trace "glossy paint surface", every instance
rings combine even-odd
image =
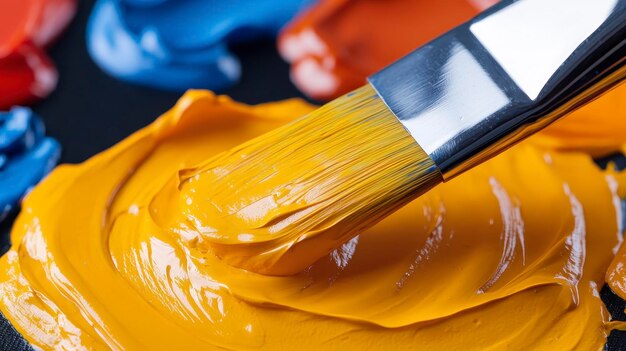
[[[44,135],[44,126],[42,120],[29,109],[22,107],[14,107],[8,112],[0,112],[0,219],[4,218],[11,210],[15,209],[23,196],[54,168],[60,157],[60,146],[55,140]]]
[[[142,1],[132,0],[99,0],[94,7],[88,27],[87,39],[89,52],[93,59],[103,70],[117,78],[131,82],[161,89],[182,91],[189,88],[225,89],[238,81],[241,74],[241,68],[238,60],[229,50],[229,45],[265,38],[273,38],[281,27],[293,16],[311,2],[310,0],[262,0],[258,1],[242,0],[227,1],[177,0]]]
[[[367,77],[388,65],[429,41],[469,19],[496,2],[496,0],[441,0],[437,1],[419,0],[412,1],[400,0],[321,0],[289,24],[279,37],[279,50],[284,59],[292,64],[291,72],[292,80],[304,93],[313,98],[321,100],[329,100],[349,92],[365,84]]]
[[[56,69],[45,52],[45,48],[54,41],[70,21],[76,10],[76,0],[30,0],[10,1],[0,1],[0,109],[7,109],[14,105],[28,103],[48,95],[55,87],[58,79]]]
[[[344,242],[378,222],[443,180],[435,165],[370,86],[365,86],[337,99],[306,116],[209,159],[196,166],[180,170],[178,180],[180,217],[172,220],[171,226],[186,226],[191,223],[203,239],[198,248],[212,251],[226,263],[254,272],[271,275],[289,275],[299,273]]]
[[[219,259],[207,246],[197,223],[177,221],[186,202],[179,187],[180,169],[190,169],[223,151],[281,125],[314,108],[296,100],[250,107],[201,91],[188,92],[171,111],[117,145],[82,164],[60,166],[28,196],[12,233],[13,248],[0,261],[0,309],[30,342],[44,349],[131,350],[214,349],[333,349],[566,350],[602,350],[609,330],[625,326],[609,320],[598,294],[608,268],[625,264],[619,258],[610,263],[620,245],[624,175],[614,170],[599,170],[588,153],[599,144],[611,151],[623,150],[626,140],[620,136],[624,112],[609,102],[625,98],[626,90],[618,89],[591,105],[479,167],[436,188],[349,241],[336,243],[336,248],[299,273],[289,276],[267,276],[236,268]],[[623,279],[623,270],[609,270],[611,287],[619,293],[618,279]],[[577,141],[564,150],[558,145],[571,139]],[[574,125],[581,126],[573,136],[569,129]]]

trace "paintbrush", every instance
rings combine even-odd
[[[366,85],[285,126],[261,136],[192,168],[180,172],[180,191],[185,201],[183,212],[191,226],[202,235],[198,248],[210,249],[231,265],[266,274],[281,275],[296,273],[441,182],[445,182],[494,156],[615,86],[626,77],[626,0],[521,0],[501,2],[484,13],[427,44],[369,78]]]

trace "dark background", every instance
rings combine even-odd
[[[57,139],[63,147],[61,163],[78,163],[113,145],[138,129],[150,123],[161,114],[173,106],[182,92],[166,92],[129,84],[115,79],[107,75],[96,66],[87,54],[85,40],[86,23],[94,0],[80,0],[76,17],[66,32],[48,52],[58,67],[60,79],[56,90],[51,96],[31,107],[45,120],[48,135]],[[242,62],[242,81],[224,93],[239,101],[252,104],[303,96],[289,80],[289,67],[277,54],[274,42],[266,41],[231,48]],[[0,351],[31,350],[0,314]],[[601,295],[615,319],[626,320],[625,303],[605,286]],[[626,332],[614,332],[608,340],[608,351],[626,351]],[[9,247],[8,235],[15,213],[0,224],[0,255]]]
[[[85,41],[87,20],[94,0],[82,0],[76,17],[67,31],[49,51],[59,71],[60,80],[56,91],[49,97],[33,106],[34,110],[42,116],[46,124],[48,134],[58,139],[63,148],[62,162],[82,162],[87,158],[111,146],[138,129],[148,124],[161,114],[173,106],[183,92],[164,92],[119,81],[107,75],[96,66],[88,55]],[[266,41],[232,48],[242,63],[242,81],[231,89],[219,93],[228,94],[236,100],[252,104],[278,100],[302,95],[289,80],[289,66],[278,56],[273,41]]]

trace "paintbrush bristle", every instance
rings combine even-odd
[[[223,153],[194,168],[180,171],[181,205],[187,221],[202,234],[202,247],[211,250],[231,265],[266,274],[278,275],[293,274],[305,268],[317,259],[395,211],[428,189],[441,182],[441,177],[433,162],[381,100],[373,89],[367,85],[324,106],[308,115]]]

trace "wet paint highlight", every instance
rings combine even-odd
[[[198,249],[213,252],[227,263],[259,273],[274,275],[290,275],[301,271],[365,229],[370,227],[440,182],[442,178],[434,163],[399,122],[371,86],[367,85],[281,128],[274,130],[218,155],[195,167],[179,171],[178,178],[168,185],[177,187],[180,216],[167,225],[177,228],[191,228],[202,235]],[[169,194],[177,191],[164,189]]]
[[[282,57],[291,64],[291,78],[295,85],[308,96],[320,100],[330,100],[347,93],[365,84],[366,78],[452,28],[470,19],[483,10],[496,3],[498,0],[440,0],[436,1],[376,0],[320,0],[287,25],[279,37],[278,47]]]
[[[181,192],[193,189],[178,186],[180,177],[214,156],[314,109],[297,100],[248,107],[205,92],[188,92],[171,111],[117,145],[82,164],[60,166],[28,196],[12,233],[13,249],[0,260],[0,310],[32,344],[47,349],[129,350],[214,349],[374,349],[528,350],[602,350],[609,331],[624,325],[611,321],[597,293],[609,274],[608,283],[619,294],[620,271],[606,270],[623,262],[623,255],[610,262],[621,242],[621,207],[614,204],[624,194],[624,174],[613,169],[600,170],[586,150],[614,139],[613,151],[623,151],[624,140],[617,137],[623,113],[603,99],[573,115],[467,173],[437,187],[352,239],[342,242],[307,268],[288,277],[263,275],[229,265],[215,255],[192,222],[181,222]],[[608,137],[601,140],[580,138],[577,146],[562,150],[548,145],[550,140],[568,141],[570,123],[584,125],[585,111],[595,110],[594,135]],[[622,99],[626,91],[620,88],[607,95]]]
[[[0,109],[5,110],[15,105],[29,103],[45,97],[51,93],[56,86],[58,75],[53,63],[46,53],[46,49],[61,33],[69,23],[75,12],[78,3],[74,0],[24,0],[14,1],[8,0],[0,2]]]
[[[45,136],[43,121],[28,108],[22,107],[15,107],[7,112],[0,112],[0,220],[4,219],[9,213],[17,208],[20,201],[25,194],[53,169],[60,157],[61,149],[59,144],[55,139]]]
[[[87,30],[87,44],[90,55],[103,70],[116,78],[137,84],[166,90],[181,91],[191,88],[203,88],[215,90],[222,90],[235,84],[241,76],[241,67],[238,59],[228,48],[233,45],[274,38],[281,27],[299,11],[307,6],[312,0],[234,0],[224,1],[188,0],[184,1],[174,0],[143,1],[131,0],[98,0],[92,11]]]

